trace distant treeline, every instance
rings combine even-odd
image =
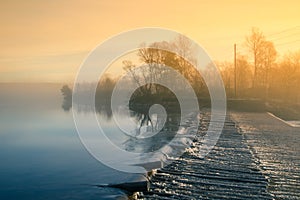
[[[295,104],[300,102],[300,51],[289,53],[279,59],[274,44],[266,39],[262,32],[258,28],[253,28],[251,34],[246,37],[244,48],[248,49],[249,54],[245,55],[237,54],[236,65],[232,62],[214,62],[220,71],[228,98],[245,99],[259,99],[266,102],[283,102]],[[140,62],[147,67],[138,73],[134,70],[138,67],[132,60],[123,60],[123,70],[132,77],[131,83],[137,84],[138,88],[133,94],[130,99],[129,105],[133,110],[135,106],[144,104],[149,105],[158,102],[169,105],[177,101],[176,96],[167,88],[153,82],[155,82],[165,78],[166,70],[160,66],[167,66],[172,68],[181,74],[191,85],[200,103],[207,106],[210,101],[210,96],[206,85],[201,75],[195,67],[201,58],[196,58],[192,43],[188,39],[183,36],[179,36],[172,41],[155,42],[147,46],[143,43],[137,52],[137,56]],[[100,112],[105,111],[109,117],[112,113],[110,107],[112,93],[119,78],[105,75],[99,80],[97,87],[95,97],[95,102],[96,110]],[[168,80],[180,90],[184,91],[186,89],[184,84],[175,77]],[[71,101],[71,91],[65,85],[62,90],[64,96],[65,102]],[[78,91],[85,93],[90,89],[88,84],[83,84]],[[175,54],[174,50],[181,53],[185,58]],[[129,88],[128,85],[124,84],[124,89]],[[186,57],[194,63],[187,62]],[[70,106],[67,102],[64,107]]]
[[[300,50],[295,52],[289,52],[279,58],[274,45],[271,41],[268,41],[261,31],[257,28],[253,28],[251,33],[246,37],[244,46],[239,48],[245,48],[249,53],[245,55],[237,54],[236,65],[235,67],[233,58],[231,62],[215,62],[219,68],[225,85],[227,96],[230,98],[244,98],[242,99],[257,98],[267,101],[278,102],[283,102],[291,104],[300,103]]]

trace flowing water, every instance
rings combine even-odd
[[[217,144],[204,159],[199,154],[202,145],[203,137],[208,123],[204,116],[201,120],[201,128],[198,132],[195,142],[195,147],[188,151],[181,157],[168,166],[158,170],[152,177],[152,183],[149,192],[138,193],[137,198],[144,199],[277,199],[281,200],[286,199],[300,199],[300,136],[300,131],[299,127],[291,125],[267,113],[231,113],[227,118],[222,134]]]
[[[151,179],[152,184],[149,191],[136,195],[141,199],[270,199],[273,197],[267,192],[268,181],[259,169],[243,135],[235,128],[235,123],[227,119],[222,133],[216,145],[204,159],[201,154],[201,149],[203,137],[206,133],[206,129],[208,125],[209,118],[206,113],[201,120],[201,127],[194,142],[194,148],[182,155],[182,157],[176,160],[171,164],[161,169],[157,170]]]

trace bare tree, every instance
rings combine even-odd
[[[243,56],[239,55],[237,58],[237,62],[236,66],[237,66],[236,72],[237,88],[237,95],[240,97],[245,97],[247,90],[251,87],[252,75],[250,67],[250,65],[247,60],[245,56]],[[231,62],[215,62],[217,66],[220,71],[227,94],[229,97],[234,95],[234,82],[235,76],[233,63]]]
[[[270,85],[270,71],[274,64],[276,60],[277,52],[275,48],[273,43],[269,41],[264,41],[262,46],[263,49],[261,57],[260,57],[262,65],[263,74],[262,81],[263,86],[264,84],[265,92],[265,98],[267,101],[268,97],[268,93]]]
[[[240,97],[244,97],[248,95],[247,92],[247,91],[251,86],[252,74],[251,72],[250,65],[247,60],[245,56],[238,55],[236,64],[237,68],[236,70],[237,88],[237,95]]]
[[[246,45],[251,54],[253,55],[254,71],[252,83],[252,88],[255,88],[256,86],[257,79],[258,73],[258,69],[260,64],[259,59],[262,54],[262,52],[264,48],[265,37],[261,31],[257,28],[253,27],[250,35],[246,37]]]
[[[165,41],[152,43],[150,46],[146,47],[143,43],[137,54],[141,62],[148,65],[143,68],[143,72],[139,74],[136,74],[133,69],[136,67],[131,61],[123,61],[124,69],[128,72],[130,72],[133,77],[135,82],[141,87],[143,85],[142,82],[148,82],[149,84],[144,85],[142,92],[151,94],[157,92],[164,88],[157,86],[154,82],[164,77],[167,71],[163,71],[161,66],[167,66],[172,68],[177,71],[185,77],[190,83],[197,93],[197,90],[202,90],[205,86],[203,80],[197,69],[193,66],[196,62],[193,49],[192,44],[185,36],[180,35],[172,41],[168,42]],[[181,79],[174,78],[173,80],[169,80],[180,87],[184,87],[184,84],[177,82]],[[180,55],[173,53],[174,48]],[[188,62],[186,58],[193,61],[193,63]]]
[[[268,97],[268,93],[270,85],[270,71],[275,62],[277,54],[276,50],[273,43],[271,41],[267,41],[265,37],[261,31],[257,28],[252,28],[252,31],[250,35],[246,37],[246,45],[253,57],[253,63],[254,67],[252,83],[253,92],[254,92],[255,96],[259,96],[264,98],[265,99],[269,98]]]
[[[233,87],[234,75],[234,70],[233,63],[229,62],[215,62],[215,63],[219,70],[221,74],[227,95],[227,96],[231,96],[232,91]]]
[[[298,97],[299,99],[300,81],[300,51],[292,53],[291,52],[285,55],[282,61],[280,62],[279,67],[279,74],[276,75],[279,76],[279,80],[283,90],[282,96],[286,98],[283,100],[290,101],[297,100]]]

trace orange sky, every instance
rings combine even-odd
[[[236,0],[220,1],[199,0],[191,1],[156,1],[97,1],[69,0],[61,1],[57,0],[45,1],[29,0],[25,1],[17,0],[1,1],[0,12],[0,82],[69,82],[73,80],[80,65],[87,53],[108,37],[124,31],[142,27],[161,27],[175,30],[182,33],[195,40],[207,50],[213,60],[232,60],[232,45],[237,42],[239,51],[243,53],[241,45],[253,26],[259,27],[270,40],[274,40],[275,45],[280,54],[290,50],[300,49],[300,1],[281,1],[240,1]]]

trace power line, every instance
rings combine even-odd
[[[275,43],[280,40],[290,38],[288,39],[296,38],[291,36],[300,36],[300,26],[296,26],[294,27],[288,28],[281,31],[280,31],[266,35],[265,36],[267,37],[272,36],[270,37],[274,39],[269,39],[268,37],[268,40],[273,42]],[[248,53],[244,47],[245,47],[245,43],[243,42],[237,42],[239,43],[234,43],[237,45],[242,47],[243,48],[239,48],[238,51],[235,52],[237,56],[238,55],[247,55],[247,53]],[[232,58],[234,55],[231,49],[232,49],[232,47],[224,48],[223,52],[226,52],[224,58],[227,59],[232,59]],[[300,39],[298,39],[296,40],[290,41],[278,44],[275,44],[275,47],[280,46],[288,45],[289,44],[296,43],[300,41]],[[283,35],[286,34],[288,35]]]
[[[296,40],[284,43],[278,44],[275,45],[277,46],[281,46],[293,43],[299,42],[300,40],[299,38],[298,40]]]
[[[283,39],[297,35],[299,35],[300,37],[300,32],[298,33],[296,33],[285,36],[280,37],[272,39],[271,40],[271,41],[275,41]]]
[[[292,30],[300,30],[300,26],[296,26],[291,28],[285,29],[281,31],[266,35],[266,36],[270,37],[269,36],[277,35],[288,32]]]

